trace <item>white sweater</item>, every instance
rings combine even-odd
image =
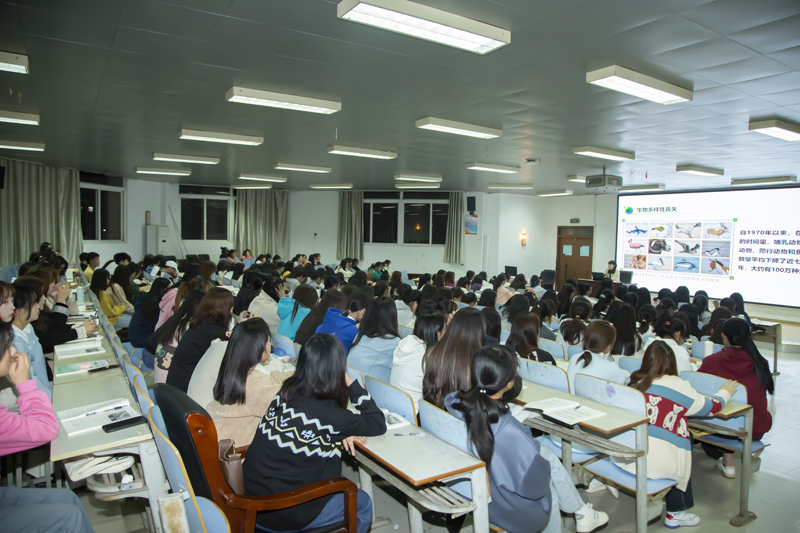
[[[394,353],[390,380],[390,384],[408,393],[413,400],[415,411],[419,412],[418,403],[423,397],[422,384],[424,372],[422,365],[426,349],[425,342],[413,335],[409,335],[401,340]]]

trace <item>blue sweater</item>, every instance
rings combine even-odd
[[[45,392],[52,402],[53,386],[53,382],[48,380],[47,365],[41,345],[35,333],[32,325],[28,324],[23,330],[13,327],[14,336],[13,341],[14,348],[19,352],[25,353],[28,357],[30,364],[30,371],[31,379],[35,379],[39,389]]]
[[[280,319],[280,323],[276,332],[294,341],[297,330],[305,317],[310,313],[310,310],[301,304],[298,307],[294,320],[292,320],[292,314],[295,303],[295,299],[288,297],[283,297],[278,303],[278,307],[277,312]]]
[[[130,322],[128,330],[129,340],[132,346],[136,348],[143,348],[155,330],[159,318],[158,307],[150,320],[143,313],[142,305],[149,293],[138,293],[134,306],[135,310]]]
[[[342,311],[336,308],[328,308],[322,325],[318,327],[315,333],[322,333],[331,334],[339,338],[343,343],[346,350],[348,351],[358,333],[358,329],[355,320],[349,317],[342,316]]]

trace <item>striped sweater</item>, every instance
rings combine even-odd
[[[667,478],[677,481],[679,490],[685,491],[691,474],[691,442],[687,416],[708,416],[719,412],[731,398],[727,391],[719,391],[711,398],[704,396],[693,389],[689,383],[677,376],[663,376],[652,383],[645,393],[647,404],[647,414],[650,419],[648,430],[647,476],[651,479]],[[635,462],[615,463],[632,473],[635,473]]]

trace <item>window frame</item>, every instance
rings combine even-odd
[[[182,217],[182,204],[181,207],[181,240],[200,241],[210,240],[223,242],[224,241],[231,242],[231,232],[234,222],[233,218],[234,214],[236,198],[233,194],[229,193],[226,197],[220,194],[214,195],[186,194],[179,194],[179,203],[185,198],[192,199],[203,200],[203,222],[202,227],[203,237],[199,239],[187,239],[183,236]],[[207,200],[223,200],[227,201],[227,216],[226,239],[207,239],[208,210]]]
[[[444,247],[446,244],[433,244],[433,222],[434,218],[433,205],[449,205],[449,199],[406,199],[404,191],[399,199],[363,199],[363,205],[370,204],[370,229],[369,240],[364,239],[364,244],[383,246],[390,246],[397,245],[417,247]],[[429,244],[417,243],[404,243],[404,225],[405,203],[422,204],[428,204],[430,211],[429,236]],[[397,204],[397,224],[398,230],[397,241],[392,243],[376,243],[372,242],[374,227],[372,220],[372,203],[385,204]],[[450,214],[448,209],[448,218]]]
[[[83,182],[79,183],[81,189],[89,189],[95,191],[95,198],[97,209],[96,219],[97,223],[95,239],[84,240],[84,244],[118,244],[127,243],[127,210],[126,191],[125,187],[119,187]],[[99,238],[102,229],[101,224],[102,217],[101,216],[102,203],[100,200],[100,191],[104,191],[120,193],[120,225],[121,239],[115,240],[103,240]],[[84,230],[81,226],[81,236]]]

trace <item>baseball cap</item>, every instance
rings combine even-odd
[[[176,270],[178,270],[178,265],[175,261],[171,261],[171,260],[166,262],[165,267],[171,267],[175,269]]]

